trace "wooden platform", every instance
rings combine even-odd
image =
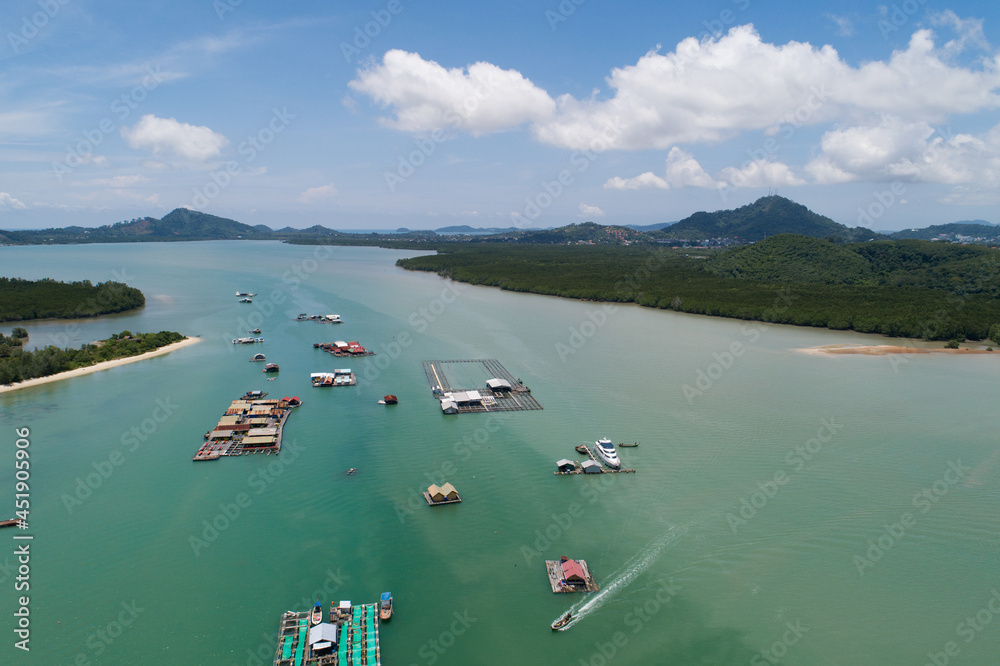
[[[513,377],[497,359],[473,359],[469,360],[436,360],[422,362],[430,388],[440,387],[442,392],[447,393],[466,391],[478,391],[483,398],[480,405],[458,405],[458,413],[474,413],[518,411],[543,409],[539,402],[531,395],[530,390]],[[487,377],[507,380],[513,390],[494,391],[485,386],[462,388],[452,385],[446,371],[447,364],[481,364]]]
[[[590,447],[583,445],[587,450],[588,457],[601,465],[601,473],[607,474],[610,473],[636,473],[635,469],[624,468],[614,469],[606,467],[596,456]],[[577,469],[570,471],[561,471],[557,470],[553,472],[556,475],[586,474],[577,462]]]
[[[425,491],[422,494],[429,506],[437,506],[441,505],[450,504],[460,503],[462,500],[460,496],[456,499],[452,500],[433,501],[429,493]]]
[[[192,461],[203,461],[216,460],[222,457],[255,454],[279,454],[281,448],[283,428],[293,408],[289,407],[282,408],[277,405],[282,401],[272,400],[261,399],[244,400],[252,405],[262,406],[267,405],[279,410],[281,414],[269,417],[271,423],[267,427],[274,427],[277,431],[274,444],[269,446],[245,446],[243,442],[243,435],[234,431],[233,436],[227,439],[210,439],[205,442],[193,457]]]
[[[577,560],[583,569],[585,574],[586,583],[581,585],[568,585],[563,582],[561,562],[557,560],[546,560],[545,562],[547,573],[552,590],[555,593],[595,592],[600,589],[593,577],[585,560]]]

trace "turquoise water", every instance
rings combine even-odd
[[[850,333],[772,326],[512,293],[463,285],[394,268],[400,252],[368,248],[311,248],[268,243],[193,243],[0,248],[0,273],[18,277],[103,280],[123,277],[148,296],[143,311],[85,322],[46,322],[27,325],[33,344],[77,345],[115,332],[169,329],[203,337],[200,343],[165,356],[57,383],[1,395],[0,490],[12,515],[16,427],[31,428],[30,654],[15,649],[14,530],[0,531],[0,613],[5,619],[2,663],[269,664],[281,613],[323,600],[369,602],[391,589],[397,615],[380,633],[385,664],[925,664],[951,650],[950,663],[993,665],[1000,642],[1000,620],[988,609],[1000,562],[998,413],[992,402],[1000,361],[990,356],[815,356],[796,351],[804,346],[885,341]],[[496,358],[529,386],[544,410],[494,415],[442,416],[424,378],[423,359]],[[305,400],[286,425],[286,454],[192,463],[191,456],[232,399],[252,388]],[[604,435],[641,446],[619,450],[632,475],[554,477],[554,462]],[[358,340],[379,355],[350,361],[358,387],[312,390],[308,373],[346,365],[311,345],[336,339]],[[542,561],[564,555],[587,560],[603,591],[589,596],[551,594]],[[431,510],[418,496],[431,482],[452,481],[465,501]],[[340,327],[293,320],[299,312],[341,314]],[[272,383],[248,357],[260,350],[282,370]],[[265,344],[235,347],[228,340],[258,325]],[[548,624],[572,606],[581,618],[561,633]],[[236,304],[236,290],[258,292],[253,305]],[[388,409],[376,401],[391,391],[401,402]]]

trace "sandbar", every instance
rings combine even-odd
[[[941,348],[913,347],[894,345],[845,345],[829,345],[798,349],[797,351],[812,354],[851,354],[874,355],[905,354],[928,354],[933,353],[956,354],[989,354],[996,353],[985,349],[975,349],[961,348],[957,349]]]
[[[197,337],[190,337],[143,354],[115,359],[76,369],[42,377],[33,378],[25,381],[6,385],[0,385],[0,393],[31,387],[89,374],[96,372],[166,354],[181,348],[200,342],[201,338]]]

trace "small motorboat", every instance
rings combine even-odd
[[[247,304],[251,304],[253,301],[249,298],[242,298],[237,302]]]
[[[392,598],[390,592],[386,592],[381,595],[379,612],[380,620],[384,622],[390,620],[392,615]]]
[[[316,602],[312,610],[311,617],[310,617],[312,625],[319,625],[322,621],[322,606],[320,602]]]
[[[347,475],[352,476],[357,472],[356,468],[352,468],[349,468],[346,472]]]
[[[585,445],[580,445],[575,447],[576,452],[577,452],[581,454],[586,455],[588,454],[588,449]]]
[[[557,631],[561,629],[571,622],[572,616],[571,612],[566,612],[564,615],[552,623],[551,627],[553,631]]]
[[[261,329],[257,328],[254,329],[250,330],[249,329],[248,333],[260,335],[262,333]]]
[[[640,444],[637,442],[635,442],[631,444],[623,443],[621,443],[617,446],[622,447],[630,448],[632,447],[636,447]]]

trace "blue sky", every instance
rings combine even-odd
[[[0,229],[105,224],[186,207],[274,228],[322,225],[343,229],[439,228],[448,225],[546,227],[591,220],[607,224],[648,224],[678,220],[695,211],[738,207],[775,191],[849,226],[895,229],[972,219],[1000,223],[1000,30],[987,2],[805,3],[780,0],[713,0],[691,3],[579,0],[491,3],[403,0],[364,2],[230,0],[166,1],[6,0],[0,7]]]

